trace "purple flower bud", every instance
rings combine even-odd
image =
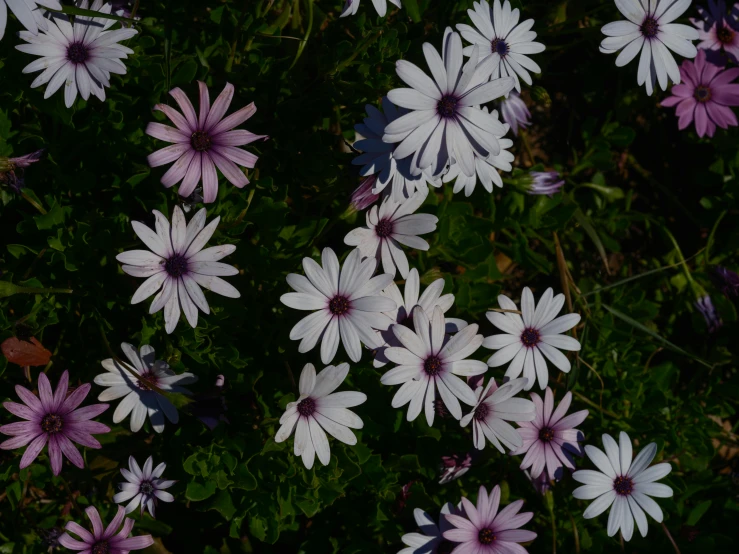
[[[352,193],[351,202],[355,209],[360,211],[364,210],[376,202],[381,196],[372,192],[373,190],[376,179],[376,175],[370,175],[364,179],[356,190]]]
[[[554,171],[550,171],[546,172],[529,172],[530,179],[528,194],[535,195],[548,195],[550,197],[558,192],[564,184],[564,181],[558,172]]]
[[[442,485],[457,479],[466,473],[472,465],[473,459],[471,454],[467,453],[464,457],[458,455],[444,456],[441,459],[441,478],[439,482]]]
[[[41,149],[29,154],[14,158],[0,158],[0,184],[5,184],[18,193],[24,188],[24,180],[23,169],[40,160],[45,149]]]
[[[711,300],[710,296],[706,295],[696,301],[695,306],[701,313],[705,319],[709,334],[710,333],[714,333],[722,326],[722,322]]]
[[[544,471],[536,478],[531,477],[531,475],[528,470],[523,470],[526,476],[539,494],[543,495],[553,486],[546,471]]]
[[[503,119],[510,127],[514,135],[517,136],[519,127],[524,128],[530,126],[530,119],[531,115],[525,103],[516,91],[510,91],[508,98],[500,99],[499,106]]]
[[[734,296],[735,297],[739,296],[739,275],[733,271],[721,266],[715,266],[711,276],[719,289],[728,297]]]

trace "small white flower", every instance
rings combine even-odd
[[[493,79],[509,76],[514,79],[516,90],[520,92],[521,88],[519,77],[530,86],[532,81],[529,71],[538,74],[542,70],[528,55],[543,52],[546,46],[534,41],[537,34],[531,30],[535,20],[529,19],[519,24],[520,13],[518,8],[512,10],[508,0],[501,5],[500,0],[494,0],[492,8],[488,2],[483,0],[473,3],[474,8],[467,11],[475,27],[464,24],[456,25],[462,37],[471,43],[464,51],[465,55],[471,55],[475,46],[479,46],[481,54],[480,62],[492,57],[494,61]]]
[[[681,82],[680,70],[670,50],[686,58],[694,58],[698,51],[691,41],[700,39],[698,30],[686,25],[672,23],[690,7],[692,0],[650,0],[647,7],[646,0],[615,0],[616,7],[628,19],[609,23],[602,28],[602,32],[607,36],[600,45],[600,52],[610,54],[621,50],[616,60],[616,65],[621,68],[630,62],[641,52],[636,80],[639,85],[646,85],[647,94],[652,95],[655,82],[659,82],[662,89],[667,90],[669,78],[675,85]]]
[[[299,382],[300,397],[287,405],[286,410],[279,421],[281,425],[275,436],[275,442],[279,443],[285,441],[295,429],[294,454],[301,457],[306,468],[311,470],[316,455],[324,466],[330,462],[330,448],[326,433],[346,444],[354,445],[358,442],[351,429],[361,429],[364,423],[355,413],[348,409],[364,403],[367,398],[364,393],[353,391],[334,392],[348,376],[349,366],[346,362],[337,366],[329,366],[316,375],[313,364],[306,364],[302,370]]]
[[[413,311],[414,331],[402,325],[393,325],[392,330],[403,347],[393,347],[385,349],[387,359],[399,365],[384,374],[380,383],[387,385],[402,385],[392,400],[392,407],[398,408],[410,402],[407,414],[407,421],[414,421],[423,408],[430,427],[433,423],[435,413],[434,402],[437,388],[442,401],[451,414],[458,420],[463,416],[459,400],[471,406],[476,402],[475,394],[466,382],[458,377],[480,375],[488,369],[484,362],[468,359],[482,344],[483,336],[477,334],[478,324],[471,324],[451,337],[446,332],[446,324],[442,308],[436,305],[430,322],[423,308],[417,306]]]
[[[476,45],[469,60],[465,65],[460,35],[448,27],[445,32],[442,55],[430,43],[423,44],[423,51],[433,79],[415,65],[405,60],[396,61],[396,71],[399,77],[412,88],[392,89],[387,96],[394,104],[412,110],[387,125],[383,139],[387,143],[400,143],[394,152],[394,157],[399,160],[412,156],[412,170],[415,174],[425,171],[435,177],[445,171],[452,157],[460,165],[464,174],[470,176],[475,175],[474,154],[483,158],[500,153],[500,146],[495,136],[500,124],[478,107],[506,94],[515,86],[512,77],[489,81],[495,59],[490,56],[479,64],[480,50]]]
[[[442,508],[438,526],[431,516],[426,512],[418,508],[414,509],[414,518],[418,526],[422,533],[416,533],[416,532],[404,534],[401,538],[402,542],[409,547],[400,550],[397,554],[439,554],[451,552],[451,550],[455,545],[443,537],[443,533],[454,528],[447,520],[445,516],[449,514],[459,514],[460,510],[456,508],[450,503],[446,503]]]
[[[287,277],[287,282],[297,292],[283,294],[280,299],[283,304],[294,309],[314,311],[293,326],[289,339],[300,340],[299,353],[309,352],[322,337],[321,360],[328,365],[333,359],[341,341],[352,361],[359,362],[362,353],[361,342],[371,348],[378,348],[383,345],[375,330],[387,330],[391,322],[382,312],[396,309],[395,301],[379,294],[393,280],[393,275],[385,274],[372,277],[377,264],[374,257],[361,261],[359,250],[355,249],[347,256],[342,269],[332,248],[325,248],[322,253],[323,267],[310,258],[303,258],[303,266],[306,276],[291,273]]]
[[[28,31],[34,35],[38,34],[39,29],[43,30],[47,30],[47,21],[43,16],[45,12],[44,8],[49,8],[61,11],[62,7],[58,0],[0,0],[0,41],[3,37],[5,32],[7,20],[7,8],[9,7],[18,20]]]
[[[182,310],[190,326],[196,328],[199,310],[207,314],[211,311],[200,286],[230,298],[240,298],[240,293],[234,287],[218,276],[236,275],[240,272],[235,267],[218,261],[235,251],[235,245],[222,245],[203,249],[216,230],[221,217],[217,217],[205,227],[206,213],[205,207],[198,211],[187,225],[181,208],[175,205],[171,225],[165,216],[157,210],[152,211],[155,217],[155,231],[141,222],[133,221],[132,225],[135,232],[151,251],[139,250],[127,251],[117,255],[116,259],[123,264],[122,270],[129,275],[147,278],[132,297],[131,304],[137,304],[159,291],[148,310],[151,315],[164,308],[166,333],[172,333],[176,327]]]
[[[146,461],[143,468],[140,468],[133,456],[129,456],[129,470],[123,468],[119,469],[127,482],[119,483],[120,492],[114,495],[113,501],[119,504],[130,500],[124,511],[128,515],[140,505],[140,513],[143,514],[145,507],[149,512],[151,516],[155,518],[155,507],[158,501],[169,502],[175,501],[173,495],[164,490],[174,485],[177,481],[160,479],[167,465],[163,462],[153,469],[153,459],[151,455]]]
[[[130,364],[109,359],[102,360],[102,365],[108,372],[95,376],[94,383],[107,388],[97,398],[106,402],[124,397],[114,412],[113,419],[114,423],[119,423],[131,414],[130,427],[132,432],[138,432],[142,427],[148,414],[155,432],[162,433],[165,426],[165,416],[173,424],[178,423],[179,418],[177,410],[173,404],[157,390],[188,395],[192,394],[182,386],[197,382],[197,377],[191,373],[175,374],[164,361],[156,360],[154,349],[148,345],[142,346],[139,352],[130,344],[122,342],[121,347]]]
[[[379,16],[384,17],[387,12],[387,1],[401,9],[401,0],[372,0],[374,6]],[[345,6],[341,16],[342,17],[350,15],[354,15],[357,13],[361,0],[345,0]]]
[[[429,214],[415,214],[414,212],[421,206],[429,193],[421,190],[402,203],[397,203],[392,197],[386,197],[380,206],[374,206],[366,213],[366,226],[354,229],[347,234],[344,240],[345,244],[357,247],[364,258],[373,258],[382,263],[383,270],[394,277],[397,269],[403,278],[407,277],[410,270],[408,260],[401,246],[402,245],[424,251],[429,249],[429,242],[417,236],[435,231],[438,220],[436,216]]]
[[[482,450],[485,446],[487,438],[501,453],[505,453],[504,446],[510,450],[518,449],[524,442],[517,429],[511,426],[507,421],[521,422],[534,420],[535,414],[535,404],[530,400],[522,398],[514,398],[527,384],[525,378],[512,379],[498,387],[495,380],[491,377],[486,387],[477,387],[475,394],[477,400],[472,411],[464,416],[459,423],[464,427],[473,421],[473,440],[476,448]]]
[[[660,463],[648,468],[657,451],[657,443],[650,443],[632,460],[632,446],[630,438],[625,432],[620,432],[618,445],[608,433],[602,436],[605,452],[591,445],[585,445],[585,453],[600,471],[580,470],[573,473],[573,478],[584,485],[577,488],[573,493],[574,498],[588,500],[595,499],[582,514],[585,519],[594,518],[611,507],[607,527],[608,536],[614,536],[620,529],[625,541],[629,541],[633,535],[634,520],[643,538],[647,536],[648,524],[645,512],[658,522],[663,522],[663,513],[659,506],[651,497],[666,498],[674,496],[670,486],[654,482],[668,475],[672,469],[670,463]]]
[[[110,74],[126,74],[126,68],[121,60],[127,58],[134,51],[118,43],[136,35],[138,31],[132,27],[109,30],[116,22],[112,19],[75,16],[73,24],[66,15],[54,13],[50,18],[48,25],[37,34],[23,30],[18,35],[28,43],[15,46],[20,51],[41,57],[24,68],[22,73],[30,73],[43,70],[31,84],[31,89],[48,83],[43,98],[48,98],[63,86],[66,107],[71,107],[78,93],[84,100],[88,100],[91,94],[105,101],[105,87],[110,87]],[[89,9],[105,14],[111,14],[111,4],[96,0]],[[79,0],[76,6],[88,10],[88,0]],[[12,0],[16,5],[27,0]],[[0,0],[0,5],[4,6],[4,1]]]
[[[556,318],[566,300],[562,293],[553,298],[553,290],[549,287],[542,296],[537,307],[531,289],[525,287],[522,296],[522,317],[514,313],[487,312],[487,317],[497,328],[507,333],[490,336],[485,339],[483,346],[498,351],[489,358],[488,365],[494,368],[511,362],[504,376],[513,379],[522,374],[528,381],[525,390],[530,390],[538,379],[539,386],[543,391],[548,384],[549,375],[545,357],[563,372],[569,372],[571,368],[570,360],[557,349],[580,351],[580,343],[572,337],[560,334],[576,326],[580,320],[580,314],[569,314]],[[508,310],[517,310],[516,304],[506,296],[500,294],[498,301],[501,308]]]

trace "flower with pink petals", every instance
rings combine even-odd
[[[676,107],[676,114],[679,119],[678,126],[681,131],[694,122],[698,136],[713,136],[717,126],[726,129],[730,126],[737,126],[737,118],[729,106],[739,106],[739,84],[732,83],[739,75],[739,67],[725,70],[706,61],[706,53],[701,49],[694,62],[685,60],[680,68],[683,83],[672,87],[671,91],[672,95],[661,102],[662,107]]]
[[[119,505],[116,515],[105,529],[97,509],[91,505],[85,511],[92,524],[92,533],[87,530],[76,522],[67,522],[65,529],[81,538],[77,541],[66,532],[59,537],[59,543],[70,550],[81,551],[85,554],[127,554],[131,551],[145,549],[155,543],[151,535],[144,535],[133,537],[129,537],[134,526],[134,520],[125,517],[125,509]],[[117,533],[122,523],[123,527]]]
[[[98,416],[108,408],[108,404],[96,404],[77,409],[91,390],[91,384],[83,384],[68,395],[69,375],[64,371],[54,393],[47,375],[41,372],[38,379],[39,396],[37,396],[18,384],[15,389],[23,404],[6,401],[3,405],[9,412],[27,421],[11,423],[0,427],[0,433],[13,437],[0,444],[0,449],[11,450],[28,445],[20,462],[21,469],[29,466],[37,457],[47,443],[52,471],[54,475],[59,475],[62,467],[62,454],[77,467],[84,468],[84,460],[78,450],[74,447],[73,442],[77,443],[89,448],[101,449],[101,444],[91,435],[111,432],[108,427],[91,419]]]
[[[735,17],[727,17],[725,2],[721,0],[717,2],[709,1],[708,9],[698,6],[698,12],[703,19],[690,18],[690,22],[698,29],[700,43],[696,46],[703,50],[707,50],[708,57],[713,61],[716,54],[723,50],[736,62],[739,57],[739,29]]]
[[[174,124],[176,128],[156,122],[149,123],[145,132],[156,138],[173,144],[150,154],[147,159],[150,166],[155,167],[175,162],[161,178],[162,184],[168,188],[182,181],[178,192],[181,197],[188,197],[202,179],[205,203],[212,203],[217,198],[218,184],[217,167],[226,179],[238,188],[242,188],[250,182],[238,166],[253,168],[258,160],[257,156],[238,147],[243,146],[260,139],[266,139],[267,135],[256,135],[244,130],[233,129],[250,118],[257,111],[254,102],[224,118],[233,98],[234,86],[228,83],[211,107],[206,83],[198,82],[200,93],[200,107],[197,115],[191,102],[180,88],[174,88],[169,92],[181,109],[182,113],[164,104],[157,104],[154,109],[163,112]]]
[[[462,498],[462,505],[467,517],[454,514],[446,515],[446,519],[454,528],[444,532],[443,537],[453,542],[460,543],[454,551],[458,554],[494,554],[523,553],[527,552],[519,543],[529,542],[537,537],[537,533],[519,528],[532,519],[533,512],[518,513],[523,504],[524,500],[517,500],[498,512],[500,497],[500,487],[496,484],[489,496],[484,486],[480,487],[476,507],[466,498]]]
[[[514,455],[526,454],[521,464],[521,469],[530,468],[531,477],[535,479],[541,476],[545,469],[550,480],[560,480],[563,475],[563,466],[574,471],[575,467],[572,453],[582,457],[583,451],[578,442],[584,439],[583,433],[575,428],[588,417],[588,410],[583,410],[564,417],[571,404],[572,394],[568,391],[555,411],[553,391],[547,386],[544,402],[537,393],[532,393],[531,397],[535,405],[535,420],[519,422],[518,434],[523,438],[523,445],[510,453]]]

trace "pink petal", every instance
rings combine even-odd
[[[203,129],[205,132],[210,133],[215,126],[220,122],[228,109],[233,98],[234,90],[234,86],[228,82],[223,90],[219,95],[213,104],[207,117]]]
[[[147,157],[147,161],[150,167],[158,167],[172,162],[178,159],[186,152],[192,148],[190,143],[176,143],[156,151],[148,156]]]
[[[39,395],[43,408],[46,413],[53,411],[54,407],[54,400],[51,385],[49,380],[45,373],[41,372],[39,375],[38,381]]]
[[[154,541],[151,535],[143,535],[129,538],[116,543],[115,547],[122,550],[140,550],[148,547],[154,544]]]
[[[699,136],[702,137],[707,133],[709,125],[709,121],[705,107],[705,105],[701,103],[697,103],[696,108],[694,114],[695,120],[696,130]]]
[[[38,397],[22,386],[16,384],[15,389],[17,394],[22,401],[32,410],[41,416],[44,414],[43,407]]]
[[[205,203],[211,203],[216,200],[218,191],[218,179],[215,165],[212,159],[208,153],[203,153],[202,161],[203,198]]]
[[[161,183],[167,188],[171,187],[181,181],[184,177],[196,153],[196,151],[192,149],[188,149],[183,156],[178,159],[161,178]]]
[[[88,546],[94,543],[94,538],[92,534],[86,529],[77,523],[72,521],[71,521],[66,524],[65,529],[75,534],[81,538],[84,542],[88,543]]]
[[[48,454],[53,475],[59,475],[61,471],[63,462],[62,453],[59,443],[59,437],[62,435],[50,435],[48,442]]]
[[[723,84],[725,85],[715,86],[711,88],[712,95],[711,100],[720,104],[734,106],[739,105],[739,85],[735,84]]]
[[[258,160],[257,156],[245,150],[238,148],[226,146],[219,146],[217,149],[218,153],[237,164],[249,168],[253,168]]]
[[[210,107],[209,92],[206,84],[198,80],[199,92],[199,128],[203,129],[205,126],[205,122],[208,116],[209,111]]]
[[[190,135],[194,132],[188,122],[182,114],[173,108],[164,104],[156,104],[153,109],[156,111],[160,111],[164,113],[183,134]]]
[[[84,461],[81,455],[68,438],[63,435],[59,434],[56,436],[58,445],[65,457],[76,466],[81,469],[85,467]]]
[[[155,122],[150,122],[146,128],[145,133],[157,139],[172,143],[190,143],[190,136],[175,128]]]
[[[0,427],[0,433],[12,436],[29,435],[34,437],[43,432],[37,422],[25,421],[20,422],[15,422],[1,426]]]
[[[62,402],[59,408],[58,412],[63,415],[73,411],[81,404],[88,394],[91,388],[91,384],[87,383],[79,387],[72,392],[67,399]]]
[[[66,548],[79,551],[83,550],[87,550],[91,548],[92,544],[87,544],[74,539],[65,533],[58,538],[59,543]]]
[[[109,406],[109,404],[94,404],[73,411],[65,415],[65,422],[79,422],[86,421],[95,417],[96,417],[105,411]]]
[[[15,450],[16,448],[20,448],[26,445],[40,435],[19,435],[21,436],[16,436],[5,441],[0,444],[0,449],[5,450]]]
[[[724,129],[728,128],[729,125],[736,125],[737,123],[736,119],[732,111],[729,107],[718,104],[714,102],[706,102],[706,108],[708,115],[715,124]]]
[[[69,439],[81,445],[85,446],[89,448],[100,449],[101,447],[100,443],[95,439],[88,433],[67,426],[64,431],[65,436]]]
[[[536,533],[531,531],[518,529],[513,529],[501,531],[496,533],[496,538],[501,541],[520,543],[532,541],[537,537]]]
[[[67,395],[69,382],[69,376],[68,371],[65,370],[62,374],[58,383],[57,388],[54,394],[53,399],[53,410],[55,413],[60,411],[60,409]],[[88,392],[91,386],[88,383],[87,388]]]
[[[40,421],[41,415],[36,412],[31,408],[26,405],[8,401],[8,402],[3,403],[3,407],[13,414],[24,419],[31,421]]]
[[[269,137],[265,135],[257,135],[245,130],[234,130],[232,131],[228,131],[213,137],[212,139],[214,144],[221,146],[242,146],[261,139],[266,139]]]
[[[731,68],[723,71],[717,75],[715,77],[711,82],[710,85],[712,89],[719,85],[728,84],[735,80],[739,75],[739,68]]]
[[[121,526],[123,522],[125,515],[125,508],[122,506],[118,506],[117,512],[115,516],[111,521],[105,530],[103,534],[103,538],[107,539],[115,535]]]
[[[201,176],[201,161],[204,154],[200,152],[196,152],[189,166],[182,182],[179,188],[178,194],[185,197],[189,196],[193,191],[200,180]]]
[[[198,125],[196,114],[193,105],[183,91],[179,88],[174,88],[169,93],[176,101],[186,119],[190,132],[196,132]]]
[[[235,112],[218,123],[211,131],[211,135],[218,135],[236,127],[250,118],[256,111],[255,103],[252,103],[241,109]]]
[[[93,528],[93,532],[92,533],[97,540],[101,539],[103,535],[103,524],[99,514],[97,510],[94,506],[90,506],[84,510],[92,524]]]
[[[214,148],[209,151],[210,156],[226,179],[238,188],[242,188],[247,185],[249,181],[240,169],[231,161],[222,156],[218,153],[217,148]]]

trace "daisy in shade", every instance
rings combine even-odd
[[[736,19],[732,17],[726,17],[726,7],[724,1],[714,2],[710,0],[708,9],[697,7],[703,20],[690,18],[691,23],[698,29],[700,43],[697,46],[699,50],[708,50],[710,54],[716,54],[723,50],[736,62],[739,58],[739,34]]]
[[[532,80],[529,71],[537,74],[541,73],[541,68],[528,55],[544,52],[545,48],[543,44],[534,41],[537,34],[531,30],[535,20],[529,19],[519,24],[520,12],[517,8],[512,10],[508,0],[501,4],[500,0],[495,0],[492,6],[486,1],[473,2],[474,9],[467,10],[474,27],[464,24],[458,24],[457,28],[463,38],[472,44],[464,49],[465,55],[471,55],[476,45],[480,48],[481,61],[490,58],[494,61],[492,79],[509,76],[514,79],[516,91],[521,91],[520,79],[531,86]]]
[[[580,351],[580,343],[572,337],[560,334],[576,326],[580,320],[580,314],[569,314],[555,318],[562,308],[565,299],[563,293],[553,297],[552,288],[546,289],[537,306],[530,288],[525,287],[522,296],[522,316],[514,313],[487,312],[487,317],[493,325],[506,333],[487,337],[482,346],[498,351],[488,359],[488,366],[497,367],[511,362],[504,376],[511,378],[515,378],[522,374],[528,381],[525,390],[530,390],[538,379],[539,386],[543,391],[548,384],[549,374],[545,357],[563,372],[569,372],[571,368],[570,360],[557,349]],[[502,309],[518,311],[514,302],[504,295],[500,295],[497,300]]]
[[[362,358],[362,343],[371,348],[379,348],[383,344],[375,330],[386,330],[391,322],[382,312],[393,310],[396,306],[394,301],[380,294],[392,281],[393,276],[389,274],[373,276],[377,264],[374,257],[361,261],[359,250],[355,249],[349,254],[341,268],[334,251],[326,247],[322,253],[323,267],[310,258],[303,258],[303,266],[306,276],[291,273],[287,277],[287,282],[296,292],[283,294],[280,299],[283,304],[294,309],[313,311],[294,326],[290,333],[290,340],[301,340],[298,351],[303,354],[314,348],[322,337],[321,356],[323,363],[331,363],[341,341],[352,361],[357,362]]]
[[[16,385],[15,390],[23,404],[12,402],[2,403],[6,410],[26,421],[0,426],[0,433],[14,437],[0,444],[0,449],[11,450],[28,445],[20,461],[20,469],[28,467],[37,457],[48,442],[48,454],[53,474],[59,476],[62,466],[62,454],[77,467],[84,468],[84,460],[72,442],[90,448],[99,449],[102,445],[91,435],[111,432],[108,427],[91,419],[98,416],[108,408],[108,404],[96,404],[78,408],[91,390],[91,384],[83,384],[68,395],[69,385],[69,372],[64,371],[59,380],[56,391],[52,392],[51,384],[45,373],[40,373],[38,379],[39,396],[35,395],[21,385]]]
[[[434,403],[437,389],[445,407],[456,420],[462,417],[460,400],[469,406],[474,405],[476,399],[473,390],[458,376],[480,375],[488,369],[483,362],[467,359],[482,345],[482,335],[477,334],[478,324],[471,324],[451,337],[446,332],[446,324],[442,308],[436,305],[430,321],[423,308],[417,306],[413,311],[414,331],[402,325],[393,325],[392,330],[402,346],[385,349],[387,359],[399,365],[382,375],[381,383],[385,385],[402,385],[393,398],[392,405],[395,409],[409,403],[407,421],[413,421],[424,410],[428,426],[433,425],[435,412]]]
[[[75,522],[69,521],[64,528],[68,531],[59,537],[59,543],[66,548],[77,551],[83,551],[83,554],[126,554],[131,551],[144,549],[154,544],[153,538],[149,535],[144,535],[133,537],[129,537],[134,526],[134,520],[125,517],[125,509],[119,506],[116,515],[109,525],[105,527],[95,506],[90,506],[84,510],[92,524],[92,533]],[[78,536],[79,540],[72,537],[69,533]]]
[[[466,517],[454,514],[445,515],[446,519],[454,528],[443,532],[443,537],[456,543],[460,543],[454,551],[461,553],[490,554],[524,553],[528,552],[518,544],[534,540],[538,534],[520,528],[533,518],[533,512],[518,513],[523,505],[523,500],[514,501],[499,512],[500,494],[500,487],[496,484],[489,496],[484,486],[480,486],[476,507],[466,498],[462,497],[462,504]]]
[[[174,496],[165,490],[175,484],[174,480],[160,479],[167,465],[163,462],[153,468],[153,460],[151,456],[147,459],[142,469],[131,455],[129,461],[129,469],[121,468],[121,473],[127,481],[119,484],[120,492],[114,495],[113,501],[119,504],[130,500],[125,509],[126,514],[132,513],[140,504],[140,512],[142,516],[145,508],[149,511],[151,516],[155,518],[155,508],[158,501],[169,502],[174,502]]]
[[[109,358],[102,361],[102,366],[108,371],[95,377],[94,382],[100,386],[109,387],[98,396],[98,400],[107,401],[123,398],[113,414],[113,423],[119,423],[131,414],[130,428],[132,432],[137,432],[142,428],[148,414],[155,432],[162,433],[165,426],[165,416],[173,425],[179,422],[179,416],[176,408],[160,391],[190,395],[191,393],[182,386],[197,382],[197,377],[191,373],[175,374],[164,361],[156,360],[154,348],[148,345],[143,345],[138,353],[132,344],[122,343],[121,348],[131,364]]]
[[[737,119],[730,106],[739,106],[739,84],[732,83],[739,75],[739,68],[723,69],[706,61],[706,52],[700,49],[694,62],[685,60],[680,69],[684,83],[672,87],[671,95],[660,103],[665,107],[676,107],[679,129],[683,130],[693,123],[699,136],[713,136],[717,126],[726,129],[731,126],[737,126]]]
[[[330,462],[330,449],[326,432],[344,444],[354,445],[358,442],[351,429],[361,429],[364,423],[355,413],[348,409],[363,404],[367,398],[364,393],[353,391],[334,392],[346,378],[349,372],[349,365],[345,363],[338,366],[328,366],[316,375],[313,364],[306,364],[302,370],[299,382],[300,397],[294,402],[288,403],[286,410],[279,421],[281,425],[275,436],[275,442],[280,443],[286,440],[295,430],[294,454],[301,457],[306,468],[311,470],[316,454],[321,463],[325,466]]]
[[[418,508],[414,509],[414,518],[421,533],[414,532],[405,534],[400,538],[407,547],[402,549],[398,554],[450,554],[456,545],[443,537],[443,533],[453,528],[445,517],[450,514],[461,514],[462,512],[450,503],[446,503],[442,508],[438,526],[430,514]]]
[[[257,111],[254,102],[224,118],[233,98],[234,86],[228,82],[211,107],[208,88],[205,83],[199,81],[199,111],[197,115],[192,104],[183,91],[177,87],[169,92],[182,112],[164,104],[157,104],[153,109],[163,112],[175,127],[153,122],[148,124],[146,131],[148,135],[172,144],[149,155],[147,159],[151,168],[175,162],[161,178],[162,184],[168,188],[182,181],[177,194],[187,198],[201,181],[205,204],[215,201],[218,191],[217,167],[228,181],[240,189],[250,182],[238,166],[253,168],[258,160],[257,156],[239,147],[269,137],[234,128],[250,118]]]
[[[238,268],[218,261],[235,251],[235,245],[221,245],[203,249],[216,230],[221,217],[217,217],[206,226],[206,209],[200,209],[186,225],[185,217],[179,206],[175,206],[171,224],[163,214],[156,210],[151,211],[155,217],[155,230],[140,222],[132,221],[133,230],[151,251],[141,250],[127,251],[117,255],[116,259],[123,264],[122,270],[129,275],[146,279],[132,297],[131,304],[136,304],[157,293],[149,309],[150,315],[164,309],[165,328],[167,333],[172,333],[176,327],[182,311],[191,327],[196,328],[199,310],[207,314],[211,311],[200,286],[230,298],[239,298],[240,294],[234,287],[219,277],[239,274]]]
[[[374,6],[379,16],[384,17],[387,12],[387,1],[401,9],[401,0],[372,0]],[[341,17],[345,17],[350,15],[354,15],[357,13],[361,0],[345,0],[345,6],[343,12],[341,13]]]
[[[648,468],[657,451],[657,443],[650,443],[632,460],[632,445],[629,436],[621,431],[618,444],[608,433],[602,436],[605,453],[592,445],[585,445],[585,453],[600,471],[580,470],[573,473],[573,478],[584,485],[574,490],[573,495],[576,499],[594,500],[582,515],[586,519],[594,518],[610,508],[607,528],[608,536],[614,536],[620,529],[625,541],[629,541],[633,534],[634,520],[643,538],[647,536],[648,524],[645,512],[658,522],[662,522],[663,514],[659,506],[651,497],[668,498],[674,494],[669,486],[655,482],[670,473],[672,466],[668,463],[660,463]]]
[[[520,422],[518,432],[524,443],[510,454],[515,455],[526,454],[520,466],[524,470],[530,468],[531,477],[536,480],[546,470],[549,480],[560,480],[564,474],[563,466],[574,471],[575,467],[572,454],[583,456],[582,446],[578,443],[585,439],[583,433],[575,427],[584,421],[589,412],[584,410],[565,416],[571,404],[572,396],[570,392],[566,393],[556,410],[554,410],[554,396],[551,389],[547,387],[544,402],[537,393],[532,393],[531,397],[536,407],[535,418],[528,422]]]
[[[512,91],[508,96],[497,101],[504,122],[509,125],[511,130],[516,137],[519,129],[529,127],[531,115],[525,103],[518,93]]]
[[[61,11],[62,7],[58,0],[0,0],[0,40],[4,37],[7,20],[7,9],[9,8],[19,21],[28,31],[34,35],[38,34],[39,29],[47,30],[47,21],[43,16],[45,7]]]
[[[410,88],[393,89],[387,96],[395,105],[412,110],[388,124],[384,131],[383,142],[400,143],[392,155],[399,161],[412,155],[412,170],[416,175],[424,171],[434,177],[445,171],[453,156],[465,175],[473,176],[475,172],[474,155],[484,158],[500,154],[500,146],[494,135],[498,127],[494,118],[481,110],[479,106],[507,94],[515,86],[512,77],[489,81],[494,61],[491,57],[478,64],[481,52],[479,47],[475,47],[467,63],[463,64],[462,43],[459,34],[447,28],[445,32],[442,55],[428,43],[423,45],[424,54],[433,79],[415,65],[405,60],[396,61],[396,73]]]
[[[609,54],[621,51],[616,60],[616,66],[621,67],[631,62],[640,52],[637,80],[638,85],[646,85],[647,94],[652,95],[655,82],[659,82],[662,90],[667,90],[668,78],[676,84],[680,84],[680,71],[670,50],[686,58],[696,57],[697,51],[691,41],[699,38],[698,31],[692,27],[672,22],[685,12],[691,4],[691,0],[650,0],[646,9],[646,2],[635,0],[615,0],[616,7],[628,19],[609,23],[603,27],[602,31],[606,36],[600,46],[600,52]]]
[[[116,23],[113,19],[87,17],[76,15],[72,24],[66,15],[55,13],[50,18],[46,29],[42,29],[37,36],[34,32],[20,31],[19,37],[29,43],[15,46],[20,51],[41,57],[23,68],[23,73],[30,73],[43,70],[31,84],[31,89],[48,83],[44,95],[46,99],[63,87],[66,107],[71,107],[78,94],[87,101],[91,94],[105,101],[105,87],[110,87],[110,74],[126,74],[126,68],[121,60],[127,58],[134,51],[118,43],[136,35],[138,31],[133,28],[109,29]],[[107,14],[111,13],[111,4],[96,0],[90,6],[87,0],[78,0],[77,7]],[[13,4],[30,3],[25,0],[11,0]],[[0,5],[4,7],[5,0],[0,0]],[[0,20],[2,15],[0,7]]]
[[[383,270],[394,277],[397,269],[404,279],[408,276],[410,269],[406,255],[402,249],[402,245],[424,251],[429,250],[429,243],[418,236],[435,231],[438,220],[436,216],[429,214],[415,214],[414,212],[421,206],[428,195],[428,191],[420,190],[403,203],[397,203],[392,197],[387,197],[380,206],[374,206],[366,213],[366,226],[355,229],[348,233],[344,240],[345,244],[357,247],[364,258],[376,258],[377,262],[382,262]]]
[[[476,401],[472,411],[463,417],[460,422],[461,426],[465,426],[473,421],[473,440],[476,449],[481,450],[485,447],[486,437],[501,453],[505,453],[504,447],[513,450],[522,446],[523,440],[518,431],[506,421],[524,422],[533,420],[535,416],[535,406],[532,401],[522,398],[514,398],[526,385],[526,379],[522,378],[510,380],[498,387],[492,377],[486,387],[478,386],[475,392]]]

